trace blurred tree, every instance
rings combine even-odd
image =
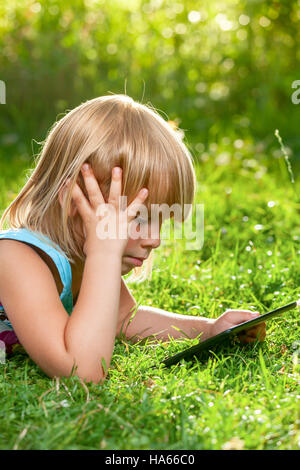
[[[189,143],[214,141],[227,134],[243,137],[250,134],[255,138],[273,142],[275,128],[279,128],[283,139],[300,155],[300,138],[298,134],[298,116],[300,108],[291,101],[293,81],[299,79],[300,0],[215,0],[207,1],[145,0],[46,0],[42,1],[26,0],[0,0],[0,79],[6,83],[6,104],[0,108],[0,145],[8,150],[31,152],[31,139],[44,140],[48,128],[61,114],[88,99],[110,93],[126,93],[142,103],[150,102],[166,117],[177,122],[184,130]]]

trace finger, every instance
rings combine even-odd
[[[148,196],[148,188],[144,188],[139,191],[139,192],[137,196],[128,207],[127,212],[130,220],[135,218],[137,214],[141,209],[141,206],[142,208],[144,202]]]
[[[261,341],[265,340],[266,334],[266,327],[265,322],[261,324],[248,330],[243,330],[239,336],[240,340],[243,342],[252,342],[256,340]]]
[[[91,167],[89,164],[85,163],[81,168],[85,186],[88,194],[89,201],[92,207],[95,209],[100,205],[98,204],[103,204],[106,202],[105,201],[98,183]],[[87,167],[84,165],[88,165]]]
[[[261,330],[261,332],[265,330],[265,323],[266,322],[262,323],[251,328],[247,330],[246,329],[246,333],[253,336],[253,335],[258,334]]]
[[[119,199],[122,193],[122,168],[118,167],[114,167],[112,170],[112,175],[110,189],[108,200],[108,203],[112,204],[117,208],[119,208],[120,203],[120,199]]]
[[[264,340],[266,336],[266,326],[265,322],[258,324],[256,328],[256,333],[255,331],[250,335],[252,336],[256,334],[256,339],[257,337],[258,341],[264,341]]]
[[[249,337],[245,335],[244,336],[240,335],[239,338],[240,342],[244,344],[254,343],[256,340],[256,338],[250,337]]]
[[[256,338],[258,335],[259,331],[257,329],[253,330],[255,329],[250,329],[252,330],[248,330],[246,333],[246,336],[250,338]]]
[[[250,334],[254,334],[259,332],[260,331],[265,331],[266,325],[266,324],[267,323],[263,322],[259,324],[254,326],[253,327],[246,330],[245,331]]]
[[[87,200],[81,189],[78,185],[79,184],[75,183],[74,186],[71,191],[71,197],[74,202],[79,213],[85,223],[88,222],[89,219],[91,215],[92,209],[89,202]]]
[[[248,310],[231,310],[233,311],[228,311],[224,312],[229,316],[230,321],[235,325],[251,320],[258,317],[260,315],[259,312],[255,312]]]
[[[257,341],[259,342],[263,342],[265,338],[265,336],[254,336],[256,337],[250,336],[241,336],[240,339],[241,342],[244,343],[253,343]]]

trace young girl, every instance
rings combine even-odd
[[[260,314],[246,310],[225,311],[218,319],[181,315],[146,306],[138,306],[122,277],[133,269],[140,271],[143,261],[150,263],[152,251],[160,246],[161,217],[152,219],[149,207],[165,203],[170,207],[174,204],[190,204],[194,201],[196,179],[190,154],[176,131],[153,109],[136,102],[125,94],[100,97],[87,101],[71,111],[53,126],[48,135],[34,170],[20,193],[4,212],[0,224],[2,230],[5,218],[9,216],[9,229],[0,231],[0,319],[0,339],[6,346],[7,353],[11,353],[16,345],[20,345],[48,376],[68,376],[73,372],[85,380],[97,383],[105,379],[113,352],[115,338],[122,333],[128,338],[139,339],[153,334],[162,341],[183,336],[174,325],[191,338],[200,335],[203,340]],[[104,211],[107,222],[116,222],[116,236],[99,237],[99,225],[104,219]],[[242,338],[243,342],[251,342],[257,338],[264,340],[265,324],[251,330]],[[141,220],[136,216],[143,205],[150,214],[142,229]],[[141,236],[130,237],[128,227],[133,227]],[[121,196],[127,196],[127,204],[120,204]]]

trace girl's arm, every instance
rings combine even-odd
[[[158,339],[164,341],[168,341],[170,337],[175,338],[181,338],[187,336],[192,339],[201,334],[201,342],[231,327],[251,319],[259,315],[259,313],[246,310],[228,310],[216,319],[178,314],[153,307],[141,306],[137,308],[137,304],[123,280],[122,281],[119,315],[117,333],[119,335],[123,332],[126,338],[135,342],[152,335]],[[265,322],[248,330],[243,334],[239,335],[241,342],[246,343],[254,342],[257,339],[263,341],[266,335]],[[135,316],[132,315],[136,308]]]
[[[123,325],[122,330],[126,338],[136,342],[143,338],[150,336],[154,336],[158,339],[164,341],[168,341],[170,337],[177,339],[188,336],[190,339],[197,337],[201,332],[201,340],[204,340],[211,336],[210,332],[215,320],[203,317],[199,317],[179,314],[163,310],[159,308],[147,306],[139,306],[131,321],[132,313],[128,312],[124,319],[119,318],[119,325]]]
[[[157,308],[145,306],[139,306],[137,309],[137,303],[123,279],[121,278],[120,298],[117,331],[117,336],[124,334],[126,339],[130,339],[133,341],[137,341],[142,338],[153,335],[160,340],[168,340],[169,336],[175,338],[180,338],[185,335],[177,329],[181,330],[191,338],[197,337],[202,331],[201,339],[206,339],[209,335],[210,325],[215,321],[204,317],[200,317],[177,314]],[[134,313],[134,317],[131,319]]]
[[[116,332],[116,336],[119,337],[123,332],[125,335],[125,330],[127,326],[129,320],[137,307],[137,303],[122,277],[121,278],[120,298],[119,305],[118,320]]]
[[[77,375],[96,382],[104,378],[107,373],[113,351],[117,325],[119,308],[120,291],[121,257],[111,252],[99,251],[86,257],[82,281],[77,301],[72,313],[65,327],[64,335],[67,352],[74,360],[78,366]]]
[[[121,269],[121,258],[109,252],[100,252],[87,257],[85,264],[82,283],[78,299],[71,316],[68,315],[59,297],[53,276],[48,266],[32,248],[14,240],[0,240],[0,298],[9,319],[20,342],[29,355],[48,376],[69,376],[75,363],[78,367],[76,373],[80,378],[95,382],[102,381],[107,371],[103,369],[103,358],[108,369],[114,345],[119,309]]]

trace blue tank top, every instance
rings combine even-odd
[[[72,285],[72,275],[70,263],[63,252],[60,247],[51,240],[45,235],[40,233],[31,231],[25,228],[21,228],[17,229],[11,229],[0,231],[0,239],[12,239],[21,241],[40,248],[50,256],[54,262],[58,270],[63,286],[63,290],[60,296],[61,301],[65,309],[69,315],[72,313],[73,307],[73,299],[71,287]],[[0,298],[0,316],[2,320],[0,318],[0,333],[9,330],[13,331],[13,327],[7,317]]]

